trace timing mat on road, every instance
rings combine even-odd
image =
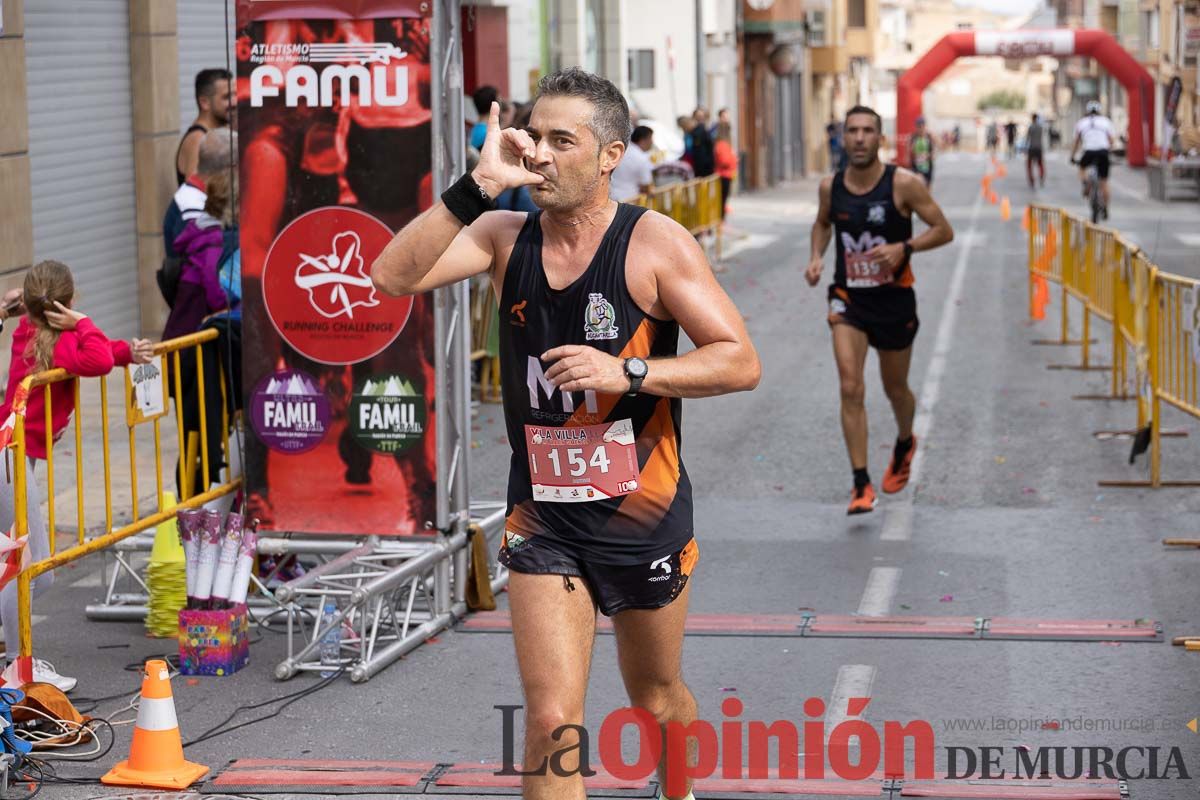
[[[1162,624],[1148,619],[1109,619],[1087,620],[953,616],[870,616],[803,613],[799,614],[689,614],[686,624],[686,634],[695,636],[897,638],[1152,642],[1163,642]],[[458,624],[457,631],[489,633],[511,633],[511,619],[507,610],[473,613]],[[612,633],[612,621],[603,617],[598,620],[597,632]]]
[[[411,794],[483,797],[516,796],[520,793],[520,776],[494,774],[501,770],[500,763],[439,763],[432,761],[241,759],[234,761],[201,788],[201,794],[290,794],[294,795]],[[830,797],[939,798],[946,800],[1130,800],[1126,783],[1102,779],[1056,780],[902,780],[876,775],[860,781],[795,779],[772,777],[761,779],[706,778],[695,782],[694,792],[706,800],[747,800],[767,796],[781,800]],[[659,792],[655,781],[618,779],[592,764],[598,774],[585,780],[588,798],[656,798]]]

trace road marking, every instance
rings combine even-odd
[[[866,587],[859,605],[857,613],[862,616],[885,616],[890,613],[892,600],[895,596],[901,572],[901,568],[893,567],[875,567],[870,570]]]
[[[850,718],[861,719],[863,714],[851,715],[847,714],[848,704],[851,698],[870,698],[877,669],[872,665],[850,664],[841,666],[826,710],[825,723],[825,733],[827,741],[830,734],[836,726]]]
[[[975,230],[982,205],[982,194],[975,197],[968,229],[961,236],[961,245],[948,292],[944,301],[940,322],[935,338],[933,355],[929,364],[918,400],[918,405],[913,424],[914,434],[921,440],[912,461],[908,489],[903,498],[887,506],[881,537],[882,541],[905,541],[911,538],[913,526],[913,497],[920,475],[924,455],[928,446],[928,435],[933,426],[934,412],[940,392],[940,385],[946,366],[947,359],[954,340],[954,329],[965,284],[965,273],[972,248],[983,240],[984,236]]]
[[[722,246],[721,257],[723,261],[735,256],[745,251],[762,249],[770,246],[779,241],[781,237],[777,235],[750,233],[745,236],[736,240],[730,244]]]
[[[1115,190],[1121,194],[1132,199],[1144,202],[1147,198],[1145,192],[1136,191],[1127,187],[1115,180],[1110,179],[1109,184],[1110,188]]]
[[[1174,235],[1185,245],[1189,247],[1200,247],[1200,234],[1190,233],[1179,233]]]
[[[756,198],[749,196],[743,196],[734,202],[732,210],[736,221],[745,218],[759,218],[777,222],[782,218],[805,218],[811,221],[815,216],[818,210],[817,204],[809,201],[779,202],[770,198]]]

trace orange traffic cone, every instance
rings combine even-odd
[[[1031,208],[1027,205],[1024,209],[1021,219],[1021,227],[1023,231],[1030,231],[1030,224]]]
[[[1005,164],[996,164],[996,171],[997,177],[1001,178],[1005,178],[1007,175],[1007,170]]]
[[[1050,291],[1048,281],[1041,275],[1033,275],[1034,289],[1030,314],[1032,319],[1036,321],[1040,321],[1045,319],[1045,310],[1050,298]]]
[[[998,203],[998,195],[993,191],[989,191],[988,197],[987,199],[989,203],[994,205]]]
[[[1011,206],[1009,196],[1004,196],[1001,201],[1000,206],[1000,213],[1003,221],[1009,221],[1011,217]]]
[[[166,662],[162,660],[148,660],[145,665],[140,703],[128,760],[121,762],[101,778],[103,784],[172,789],[184,789],[207,773],[207,767],[184,760],[182,746]]]

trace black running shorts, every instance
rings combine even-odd
[[[1105,150],[1087,150],[1082,155],[1079,162],[1080,169],[1085,169],[1092,164],[1096,164],[1098,176],[1102,180],[1107,180],[1109,176],[1110,164],[1109,151]]]
[[[829,303],[828,324],[848,324],[866,333],[869,345],[877,350],[894,351],[903,350],[911,346],[919,329],[915,293],[912,288],[892,287],[862,291],[850,290],[830,284],[828,296]]]
[[[550,574],[578,578],[586,584],[601,612],[610,617],[622,611],[633,609],[655,609],[667,606],[683,591],[698,559],[698,549],[695,539],[690,540],[685,547],[646,564],[617,566],[588,563],[571,554],[562,545],[540,536],[525,537],[507,529],[499,553],[499,562],[513,572],[528,574]]]

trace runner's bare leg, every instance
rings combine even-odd
[[[915,398],[908,385],[908,377],[911,360],[912,346],[900,351],[878,351],[883,387],[892,407],[898,427],[898,439],[907,439],[911,436],[915,409]]]
[[[557,752],[578,747],[580,740],[576,731],[561,731],[563,725],[583,725],[585,697],[594,640],[596,608],[583,578],[571,577],[575,591],[567,591],[562,575],[538,575],[510,572],[508,591],[515,648],[525,699],[525,741],[523,770],[527,771],[538,767]],[[582,777],[578,773],[578,749],[557,757],[563,771],[573,774],[562,778],[548,767],[544,775],[522,777],[522,795],[527,800],[586,800]]]
[[[831,326],[834,353],[839,375],[841,400],[841,422],[846,445],[853,469],[866,469],[868,460],[868,423],[865,405],[865,389],[864,374],[866,357],[869,347],[866,333],[846,323],[836,323]]]
[[[655,610],[634,609],[618,613],[613,618],[621,673],[632,705],[648,710],[659,723],[665,741],[665,724],[672,721],[687,726],[696,721],[698,712],[696,701],[682,678],[681,661],[685,621],[691,585],[690,579],[681,594],[667,606]],[[658,767],[659,786],[668,799],[676,796],[666,793],[666,748]],[[697,749],[694,740],[689,742],[688,764],[694,764]]]

